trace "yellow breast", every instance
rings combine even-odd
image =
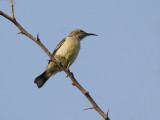
[[[55,55],[55,58],[59,61],[61,61],[64,66],[67,66],[70,61],[72,65],[73,61],[74,62],[78,55],[80,48],[80,41],[74,37],[67,37],[65,41],[62,46],[58,49]]]

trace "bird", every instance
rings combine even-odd
[[[98,36],[98,35],[91,33],[87,33],[84,31],[80,29],[75,29],[77,30],[73,30],[68,36],[61,40],[54,50],[52,54],[57,61],[60,62],[61,62],[62,65],[67,68],[69,64],[70,67],[76,59],[79,53],[80,49],[80,43],[85,37],[93,35],[94,36]],[[62,71],[54,62],[50,61],[49,61],[47,66],[44,72],[37,77],[35,78],[34,83],[38,86],[36,87],[41,88],[46,82],[49,78],[57,73]]]

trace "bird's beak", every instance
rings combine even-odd
[[[98,35],[91,33],[87,33],[87,36],[94,35],[94,36],[98,36]]]

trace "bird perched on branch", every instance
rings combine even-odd
[[[80,48],[80,41],[84,38],[91,35],[97,36],[96,34],[90,33],[86,33],[85,31],[78,29],[73,31],[69,34],[69,36],[63,39],[57,46],[53,52],[53,54],[52,54],[57,61],[62,63],[63,66],[66,67],[69,65],[72,65],[76,58],[77,58]],[[59,72],[62,71],[54,62],[49,61],[48,65],[47,65],[46,69],[42,74],[35,78],[35,79],[34,83],[37,84],[37,87],[40,88],[44,85],[47,80],[53,75],[54,75]]]

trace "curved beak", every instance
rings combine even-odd
[[[98,35],[91,33],[87,33],[87,36],[94,35],[94,36],[98,36]]]

